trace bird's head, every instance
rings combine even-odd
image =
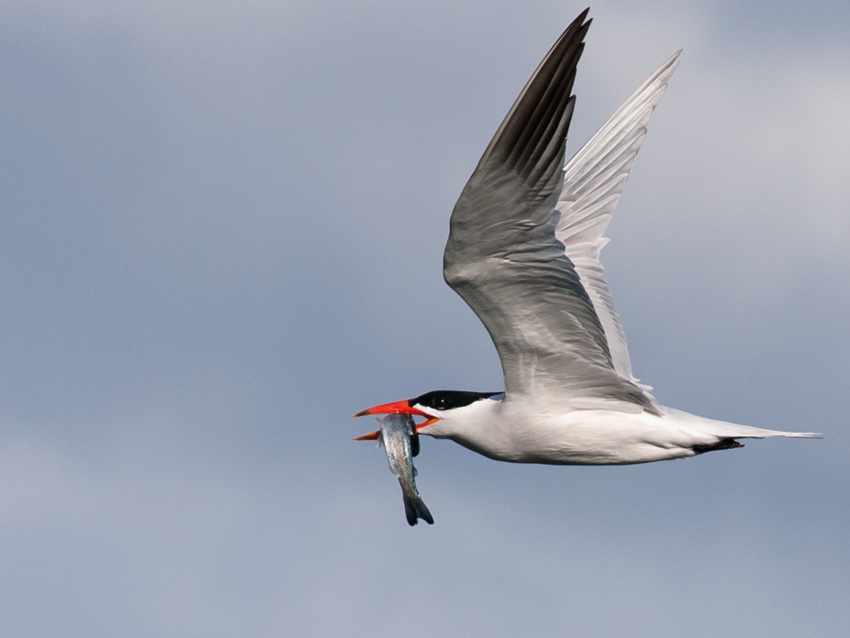
[[[387,403],[372,407],[357,413],[353,417],[398,413],[425,419],[416,424],[417,433],[440,437],[452,436],[455,429],[452,425],[459,421],[473,410],[469,409],[482,399],[489,399],[502,394],[494,392],[483,393],[479,392],[438,390],[410,399]],[[381,435],[379,430],[355,438],[354,440],[375,440]],[[442,426],[432,427],[440,422],[445,422]]]

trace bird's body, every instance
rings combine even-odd
[[[469,407],[463,428],[457,427],[449,416],[422,429],[419,433],[438,438],[449,438],[469,449],[493,459],[510,462],[573,465],[616,465],[642,463],[690,457],[704,452],[741,446],[734,441],[739,438],[762,438],[774,436],[811,436],[807,434],[788,433],[766,430],[709,419],[662,406],[659,414],[599,402],[599,406],[576,409],[561,407],[544,408],[537,400],[529,405],[520,400],[492,398],[478,401]]]
[[[444,256],[444,279],[479,316],[497,348],[505,379],[505,393],[434,391],[412,399],[375,406],[356,415],[402,412],[427,419],[416,427],[420,434],[449,439],[490,458],[512,462],[556,464],[628,464],[683,458],[714,450],[741,447],[740,438],[813,437],[820,435],[762,429],[713,420],[659,405],[648,388],[633,375],[624,333],[605,280],[599,254],[608,240],[603,236],[645,134],[647,123],[677,65],[678,52],[665,62],[564,166],[564,145],[575,102],[571,90],[589,21],[585,11],[566,29],[533,74],[490,143],[456,203]],[[377,438],[375,432],[360,438]]]

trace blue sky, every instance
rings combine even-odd
[[[499,362],[478,319],[441,280],[442,249],[454,200],[516,94],[554,39],[584,6],[535,1],[496,6],[483,2],[136,2],[9,0],[0,9],[0,296],[0,616],[10,636],[117,636],[515,636],[623,636],[838,636],[849,623],[850,431],[845,404],[850,390],[850,179],[849,8],[841,3],[598,2],[576,85],[578,101],[568,147],[570,155],[671,52],[685,50],[615,215],[603,261],[625,326],[635,372],[664,404],[722,419],[774,428],[823,431],[823,441],[767,441],[686,461],[622,468],[562,468],[497,464],[444,441],[424,441],[417,484],[437,523],[410,529],[382,451],[349,440],[373,426],[348,416],[361,408],[442,388],[500,390]]]

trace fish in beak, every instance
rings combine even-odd
[[[440,419],[417,408],[412,406],[410,400],[400,400],[402,401],[392,402],[372,407],[361,411],[353,415],[354,418],[370,415],[395,414],[406,414],[412,417],[417,416],[425,418],[424,422],[419,423],[415,426],[417,431],[440,420]],[[380,429],[354,438],[355,441],[372,440],[377,440],[380,436]]]

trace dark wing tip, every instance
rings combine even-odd
[[[538,181],[547,182],[563,157],[563,147],[573,110],[574,98],[572,91],[577,65],[584,48],[584,39],[592,20],[586,19],[589,8],[583,11],[564,31],[538,66],[514,103],[481,159],[480,166],[492,158],[504,163],[506,167],[516,172],[532,185]]]

